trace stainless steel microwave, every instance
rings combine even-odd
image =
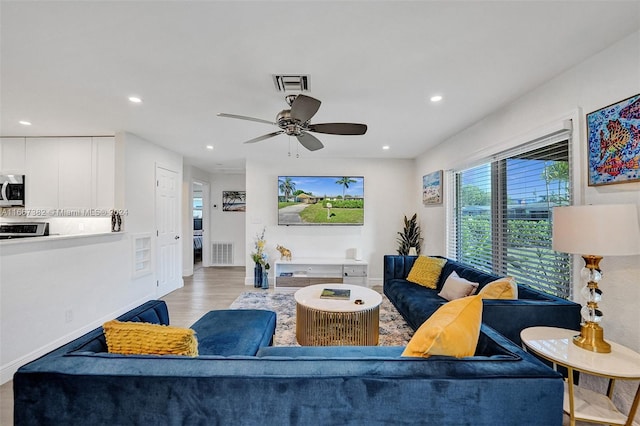
[[[25,206],[25,175],[0,175],[0,207],[6,207]]]

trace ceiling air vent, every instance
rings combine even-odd
[[[278,92],[305,92],[309,91],[309,85],[310,75],[273,75],[274,83]]]

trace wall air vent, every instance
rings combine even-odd
[[[234,244],[230,242],[212,242],[211,261],[211,266],[233,266],[234,264],[233,256],[234,250]]]
[[[285,75],[273,75],[273,78],[276,89],[279,92],[306,92],[310,90],[310,84],[309,86],[310,79],[310,75],[292,75],[289,74]]]

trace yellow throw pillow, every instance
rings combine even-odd
[[[512,277],[506,277],[494,281],[484,286],[477,294],[486,299],[517,299],[518,297],[516,280]]]
[[[175,355],[198,356],[198,345],[194,330],[164,325],[139,322],[122,322],[114,320],[102,324],[109,352],[128,355]]]
[[[418,284],[431,289],[436,289],[438,280],[440,276],[442,269],[446,262],[446,259],[435,258],[426,256],[419,256],[414,263],[412,268],[407,277],[408,281]]]
[[[428,319],[419,327],[403,352],[401,356],[414,357],[428,357],[434,355],[452,356],[458,358],[474,356],[479,337],[482,315],[482,297],[477,295],[462,298],[449,302],[442,306]]]

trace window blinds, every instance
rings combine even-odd
[[[450,218],[448,238],[448,256],[486,271],[515,277],[518,283],[526,285],[566,298],[570,297],[570,272],[571,264],[569,255],[551,250],[552,218],[551,212],[554,206],[571,205],[571,164],[569,144],[570,132],[566,130],[496,155],[472,168],[452,172],[453,192],[450,202]]]

